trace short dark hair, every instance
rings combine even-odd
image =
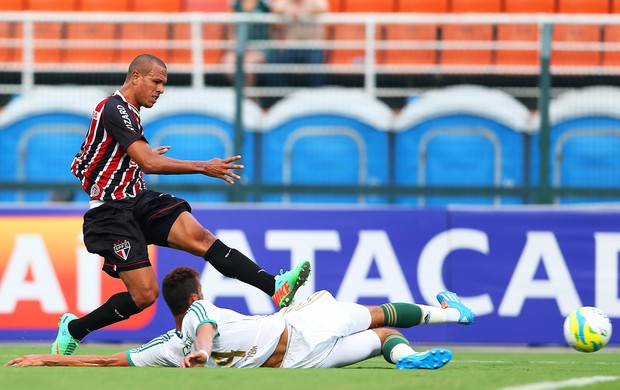
[[[165,276],[162,283],[162,294],[169,308],[174,316],[181,314],[187,311],[190,305],[189,300],[190,295],[195,293],[198,294],[200,284],[199,280],[200,276],[199,272],[192,268],[188,267],[177,267]]]
[[[140,54],[130,63],[126,77],[127,81],[130,77],[134,70],[139,72],[142,76],[146,76],[152,69],[154,64],[156,63],[163,68],[167,69],[166,65],[162,60],[155,56],[150,54]]]

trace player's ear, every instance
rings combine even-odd
[[[138,80],[140,79],[141,75],[137,70],[133,70],[131,76],[131,80],[133,84],[137,84]]]

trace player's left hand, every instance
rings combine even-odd
[[[169,149],[170,151],[171,146],[157,146],[159,147],[152,148],[152,152],[156,154],[161,155],[165,154]]]

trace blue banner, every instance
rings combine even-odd
[[[370,304],[401,301],[437,306],[436,293],[445,289],[456,292],[477,315],[475,325],[430,325],[404,329],[403,333],[414,343],[433,344],[472,343],[545,345],[564,344],[562,327],[565,315],[581,306],[596,306],[608,314],[617,330],[620,325],[619,269],[620,235],[620,210],[532,208],[486,209],[432,209],[378,208],[366,209],[220,207],[194,210],[196,218],[224,242],[246,254],[269,272],[276,274],[305,259],[311,260],[313,271],[307,284],[299,290],[297,301],[320,289],[329,290],[339,300]],[[74,244],[80,233],[82,210],[70,209],[0,210],[0,229],[3,236],[0,248],[0,340],[52,340],[55,336],[55,320],[66,308],[81,316],[107,298],[111,291],[122,291],[122,285],[106,286],[109,278],[100,271],[101,259],[86,253]],[[276,310],[270,298],[255,288],[222,276],[200,258],[168,248],[152,248],[152,255],[160,282],[167,272],[179,265],[192,266],[201,272],[205,298],[219,305],[249,314],[266,314]],[[88,341],[145,341],[173,327],[173,320],[161,296],[155,307],[136,316],[142,321],[123,329],[102,329],[88,336]],[[50,218],[54,224],[69,223],[60,231],[40,232],[41,239],[37,240],[37,225],[42,229]],[[93,293],[91,284],[101,283],[103,293]],[[94,279],[87,287],[79,281],[85,278]],[[611,344],[620,344],[620,336],[612,337]]]

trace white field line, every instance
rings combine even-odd
[[[551,390],[567,388],[582,387],[601,382],[607,382],[619,380],[620,377],[614,376],[595,376],[591,377],[575,378],[561,381],[553,382],[548,381],[529,384],[501,388],[500,390]]]
[[[451,364],[458,363],[488,364],[514,364],[514,361],[494,360],[471,360],[453,359]],[[579,361],[572,362],[542,361],[530,361],[529,363],[543,364],[564,365],[581,365],[584,363]],[[600,365],[620,365],[620,362],[592,362],[587,364]]]

